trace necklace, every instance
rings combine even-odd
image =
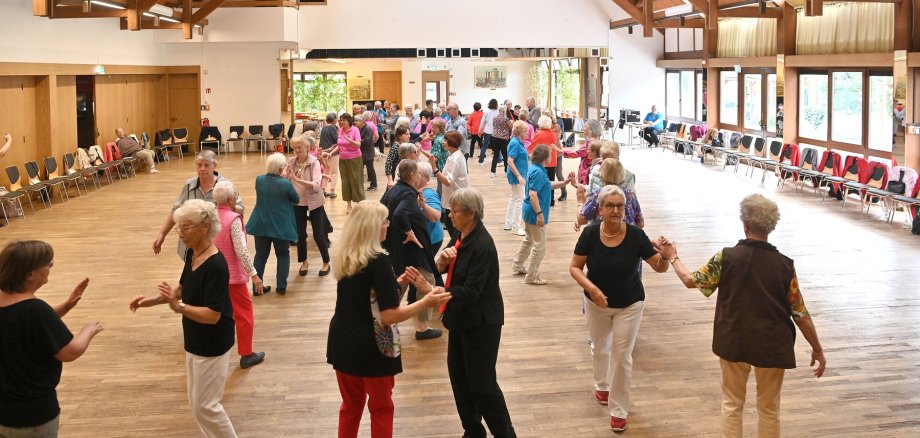
[[[622,227],[618,227],[620,228],[615,233],[611,234],[606,233],[604,230],[604,224],[603,222],[600,228],[600,229],[603,236],[609,238],[614,238],[621,234],[622,232]]]
[[[193,258],[192,262],[193,266],[197,260],[203,255],[208,252],[209,249],[215,245],[213,243],[203,251],[197,255]]]

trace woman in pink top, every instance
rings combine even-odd
[[[237,200],[238,194],[231,181],[219,181],[213,188],[213,195],[221,225],[220,230],[212,242],[225,257],[229,273],[229,292],[236,329],[238,352],[240,356],[240,367],[245,369],[263,362],[265,354],[261,352],[252,352],[252,346],[254,323],[253,305],[248,286],[250,279],[256,291],[263,291],[262,282],[255,269],[247,247],[246,235],[241,216],[234,210]]]
[[[596,120],[590,118],[586,123],[584,129],[584,135],[586,139],[580,148],[576,151],[569,151],[567,150],[563,152],[566,158],[581,158],[577,174],[577,182],[583,185],[588,185],[591,168],[596,157],[589,156],[589,151],[590,145],[594,142],[599,141],[603,133],[600,123]]]
[[[430,126],[431,126],[430,122],[433,116],[431,112],[423,109],[420,114],[420,118],[414,129],[413,129],[411,138],[419,143],[421,149],[426,152],[430,151],[432,147],[432,139],[435,137],[431,135]]]
[[[337,143],[340,156],[339,167],[342,183],[342,198],[347,202],[346,215],[352,211],[352,202],[359,202],[365,199],[364,188],[362,182],[362,175],[363,162],[360,148],[361,138],[359,129],[355,127],[353,116],[344,112],[339,119],[338,139]]]
[[[291,141],[295,156],[289,159],[288,163],[281,175],[291,181],[300,198],[300,202],[294,206],[295,219],[298,237],[297,244],[297,256],[300,263],[299,275],[304,276],[308,275],[307,242],[306,224],[309,219],[313,232],[313,237],[323,261],[322,268],[319,272],[319,276],[327,276],[330,271],[330,258],[329,253],[328,226],[329,222],[324,209],[325,196],[322,189],[324,177],[319,159],[310,153],[318,150],[318,144],[312,136],[294,137]]]
[[[535,134],[535,130],[533,126],[528,123],[528,132],[526,136],[523,141],[523,145],[530,154],[535,146],[532,141]],[[526,121],[528,117],[528,111],[526,107],[522,107],[518,114],[518,120],[522,120]]]

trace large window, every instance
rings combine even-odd
[[[833,107],[832,116],[832,140],[852,144],[862,144],[863,76],[861,72],[834,72],[832,76],[833,89],[832,96]]]
[[[347,99],[346,73],[342,72],[332,73],[294,73],[294,112],[299,113],[323,113],[333,111],[339,113],[345,112]]]
[[[894,131],[894,120],[892,108],[893,96],[893,76],[869,76],[869,112],[868,129],[869,149],[891,152],[892,148]]]
[[[680,117],[680,72],[668,72],[666,75],[666,103],[665,114],[670,118]]]
[[[767,114],[766,123],[768,132],[777,132],[776,126],[777,106],[777,92],[776,88],[777,84],[777,74],[768,74],[767,77],[768,84],[767,85],[767,98],[766,102]]]
[[[695,88],[694,71],[682,71],[680,79],[681,101],[681,115],[685,118],[695,118],[695,105],[696,99]]]
[[[799,136],[817,140],[827,140],[828,98],[828,74],[801,74],[800,78],[799,97]]]
[[[732,125],[738,125],[738,73],[734,71],[720,71],[720,104],[719,119],[721,123]]]
[[[744,74],[744,128],[751,130],[760,130],[762,118],[762,97],[763,86],[761,74]]]
[[[668,119],[675,120],[686,120],[699,121],[704,120],[702,112],[703,80],[702,70],[671,70],[666,72],[666,92],[665,113]]]

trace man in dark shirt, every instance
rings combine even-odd
[[[154,164],[154,154],[152,151],[142,148],[140,144],[133,138],[125,135],[123,128],[117,128],[115,134],[117,138],[116,143],[123,157],[133,157],[146,164],[146,166],[151,174],[159,173]]]
[[[330,153],[327,172],[330,177],[327,188],[324,188],[324,194],[328,197],[335,198],[335,189],[338,173],[338,153],[337,149],[338,133],[338,128],[337,123],[338,117],[335,112],[329,112],[326,117],[326,125],[321,129],[319,138],[320,144],[320,148],[325,152]]]
[[[374,165],[374,160],[376,153],[374,147],[378,133],[372,126],[366,123],[363,116],[357,116],[354,118],[356,127],[360,130],[361,136],[361,144],[360,148],[362,155],[362,160],[367,172],[367,176],[370,184],[366,191],[373,191],[377,189],[377,180]]]

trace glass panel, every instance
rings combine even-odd
[[[577,111],[579,104],[581,92],[581,75],[578,67],[571,67],[569,62],[561,62],[559,69],[555,71],[553,88],[554,106],[556,109],[568,111]]]
[[[811,74],[802,74],[799,80],[800,87],[799,94],[799,136],[820,140],[827,140],[828,93],[828,76],[824,74],[817,75]]]
[[[294,81],[294,112],[308,112],[312,113],[333,111],[338,112],[344,112],[346,104],[346,75],[342,73],[307,73],[300,75],[300,80]]]
[[[695,117],[695,108],[694,79],[695,71],[682,71],[680,75],[681,99],[681,116],[685,118],[694,119]]]
[[[720,71],[720,105],[719,118],[721,123],[736,125],[738,124],[737,112],[738,104],[737,100],[738,92],[738,74],[733,71]]]
[[[666,103],[665,112],[666,116],[671,118],[680,116],[680,74],[676,72],[670,72],[666,74]]]
[[[767,86],[767,103],[766,101],[767,108],[767,131],[772,132],[777,132],[776,127],[777,103],[777,74],[770,74],[766,76],[768,81]]]
[[[438,83],[434,81],[430,81],[425,83],[425,100],[431,100],[435,102],[439,101],[438,96]]]
[[[832,140],[855,144],[862,144],[863,115],[863,74],[859,72],[833,72],[833,87]]]
[[[704,101],[703,86],[703,74],[698,72],[697,71],[696,76],[696,120],[701,121],[705,121],[705,114],[703,114]]]
[[[762,106],[762,74],[746,74],[744,77],[744,128],[754,130],[761,130]]]
[[[892,152],[894,129],[897,123],[893,115],[897,108],[892,108],[893,102],[893,76],[869,76],[869,122],[868,126],[869,132],[869,149]]]

